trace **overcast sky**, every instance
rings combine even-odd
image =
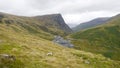
[[[95,18],[100,17],[108,17],[113,16],[120,13],[120,0],[0,0],[0,12],[4,12],[14,14],[16,15],[29,16],[41,15],[50,14],[61,13],[65,20],[67,24],[70,24],[68,25],[73,26],[79,24],[83,22],[88,21]]]

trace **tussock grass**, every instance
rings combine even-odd
[[[116,63],[119,63],[104,57],[101,55],[97,55],[90,53],[73,49],[66,48],[52,42],[48,40],[46,40],[42,38],[35,34],[30,34],[29,32],[21,30],[20,28],[16,27],[17,29],[21,31],[22,32],[16,32],[16,30],[10,27],[6,27],[5,25],[0,25],[1,26],[0,29],[1,29],[0,34],[0,40],[3,40],[0,43],[0,54],[5,54],[14,55],[16,59],[15,61],[1,60],[0,63],[0,67],[2,68],[6,67],[11,68],[97,68],[95,67],[100,68],[119,68],[119,64]],[[47,52],[48,53],[51,52],[54,54],[51,56],[47,56]],[[90,63],[89,64],[85,63],[86,61]]]

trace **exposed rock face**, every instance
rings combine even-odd
[[[69,42],[71,41],[63,39],[61,36],[55,36],[55,39],[52,41],[66,47],[72,48],[74,45]]]
[[[58,21],[59,26],[60,24],[59,28],[69,33],[70,32],[72,32],[71,28],[69,28],[69,27],[65,22],[63,19],[64,18],[60,15],[62,14],[59,14],[53,17],[55,18],[53,18],[57,23]]]
[[[72,30],[65,22],[61,14],[53,14],[49,15],[39,16],[34,17],[40,21],[43,21],[45,25],[49,27],[50,26],[58,28],[56,29],[61,29],[62,30],[66,33],[71,33],[72,31]]]
[[[66,24],[61,15],[62,14],[56,14],[46,15],[40,16],[30,17],[18,16],[5,13],[0,13],[0,23],[3,23],[7,25],[7,26],[16,25],[17,25],[25,29],[31,33],[31,32],[38,33],[39,33],[39,30],[41,33],[41,30],[45,32],[46,34],[50,34],[55,35],[65,36],[71,33],[72,31],[72,29]]]

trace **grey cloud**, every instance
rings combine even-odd
[[[87,21],[94,18],[99,17],[111,16],[116,14],[120,12],[120,7],[119,9],[120,3],[120,1],[118,0],[0,0],[0,13],[1,11],[10,13],[18,15],[29,16],[39,15],[48,14],[57,13],[61,13],[65,19],[65,21],[69,24],[74,24],[72,23],[78,24],[84,21]]]
[[[87,12],[100,11],[105,11],[116,12],[120,12],[120,8],[117,6],[120,6],[120,2],[119,2],[116,0],[105,0],[107,1],[101,0],[102,1],[93,0],[94,2],[89,3],[86,7],[87,2],[85,5],[84,3],[84,6],[81,7],[81,4],[74,4],[76,5],[73,4],[65,8],[63,9],[65,10],[61,10],[65,13],[83,13]],[[82,4],[82,5],[83,5],[83,4]]]

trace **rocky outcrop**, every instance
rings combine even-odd
[[[65,32],[67,34],[71,33],[72,31],[72,30],[65,22],[61,14],[53,14],[49,15],[46,15],[33,17],[36,19],[40,21],[44,22],[45,26],[48,27],[55,27],[59,30],[61,30]]]
[[[3,20],[4,16],[1,12],[0,15],[0,23],[2,23],[2,18]]]
[[[64,39],[60,36],[55,36],[54,40],[52,41],[66,47],[72,48],[74,45],[70,43],[70,40],[66,40]]]
[[[4,60],[7,61],[15,61],[16,57],[15,59],[15,56],[6,54],[0,54],[0,61]]]
[[[71,33],[72,31],[68,25],[66,24],[61,15],[62,14],[54,14],[48,15],[38,16],[32,17],[18,16],[5,13],[0,13],[0,24],[4,24],[8,26],[9,27],[13,27],[11,28],[16,31],[20,30],[18,29],[14,26],[21,27],[23,32],[23,30],[25,30],[29,32],[29,33],[36,34],[43,38],[48,40],[52,40],[54,35],[66,36],[67,35]]]

